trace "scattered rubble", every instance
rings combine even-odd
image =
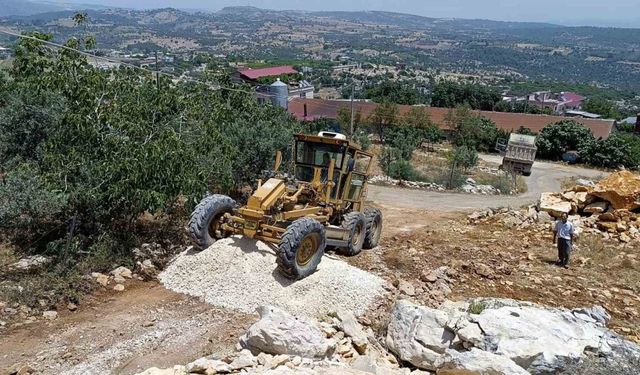
[[[447,189],[443,186],[438,184],[427,182],[413,181],[399,180],[391,178],[386,176],[380,175],[376,175],[369,178],[369,183],[376,184],[388,185],[399,186],[408,188],[429,190],[438,191],[444,191]]]
[[[465,183],[460,189],[462,191],[466,193],[475,194],[480,194],[487,195],[505,193],[510,193],[508,192],[502,192],[498,189],[491,185],[476,184],[476,181],[471,178],[468,178]]]
[[[415,181],[399,180],[384,176],[377,175],[371,177],[369,180],[370,183],[375,184],[389,185],[398,186],[415,189],[420,189],[434,191],[446,191],[446,187],[435,183]],[[472,194],[481,194],[485,195],[500,194],[503,192],[490,185],[477,184],[472,178],[468,178],[465,183],[458,190],[462,192]]]
[[[611,175],[607,178],[591,186],[585,181],[571,189],[560,193],[543,193],[537,205],[518,210],[505,209],[495,210],[491,209],[475,212],[468,216],[468,220],[475,223],[485,221],[497,215],[505,227],[524,228],[538,225],[540,229],[552,230],[547,222],[565,213],[569,215],[569,220],[575,224],[577,234],[586,233],[598,234],[607,239],[615,239],[623,243],[640,242],[640,213],[637,212],[640,207],[640,177],[629,172],[623,171]]]
[[[23,258],[7,267],[10,272],[19,272],[28,273],[35,272],[42,269],[46,266],[51,263],[52,259],[48,257],[41,255],[34,255]]]
[[[151,368],[138,375],[241,373],[246,374],[377,374],[400,375],[437,373],[522,374],[544,374],[560,372],[572,364],[580,361],[588,354],[609,358],[623,353],[640,358],[640,347],[617,336],[605,327],[609,315],[600,307],[570,310],[553,308],[507,299],[479,298],[464,302],[446,302],[438,309],[416,305],[406,300],[400,300],[395,303],[386,330],[386,345],[390,352],[383,347],[372,330],[361,326],[350,311],[342,311],[324,316],[317,322],[302,316],[295,317],[280,309],[268,306],[259,307],[260,318],[240,340],[239,351],[231,355],[203,357],[185,365],[166,369]],[[413,368],[404,367],[404,363],[410,364]]]

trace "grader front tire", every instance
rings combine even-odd
[[[188,228],[192,239],[196,247],[203,250],[209,247],[217,240],[226,237],[220,226],[222,216],[228,212],[232,212],[236,204],[234,200],[227,196],[215,194],[204,198],[195,208],[191,216]]]
[[[311,218],[302,218],[293,222],[286,230],[281,238],[281,242],[278,248],[277,260],[278,268],[281,274],[290,279],[298,280],[306,277],[310,275],[315,271],[323,256],[326,245],[326,231],[324,226],[316,220]]]

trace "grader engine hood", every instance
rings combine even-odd
[[[243,233],[246,237],[254,238],[258,232],[260,222],[266,211],[276,203],[279,198],[286,194],[286,186],[283,180],[275,178],[271,178],[259,187],[248,200],[247,205],[239,210],[239,214],[244,218]]]

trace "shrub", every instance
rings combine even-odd
[[[468,312],[471,314],[476,314],[476,315],[481,313],[486,309],[487,305],[486,303],[482,302],[478,302],[474,301],[469,305]]]
[[[632,145],[624,138],[615,134],[606,139],[592,140],[584,142],[579,150],[579,154],[583,162],[596,166],[610,168],[616,168],[620,166],[631,167],[637,167],[638,163],[632,159]]]
[[[450,164],[455,167],[458,167],[466,170],[473,167],[477,165],[478,159],[478,154],[474,147],[463,145],[454,148],[453,152],[449,156]]]
[[[561,158],[563,153],[567,151],[578,150],[585,143],[591,142],[595,139],[589,129],[572,120],[564,120],[545,127],[539,134],[536,140],[536,144],[538,148],[538,156],[553,160],[557,160]]]
[[[396,179],[403,180],[414,181],[418,179],[418,174],[413,167],[410,161],[401,159],[391,162],[388,169],[389,169],[388,176]]]
[[[14,240],[27,244],[31,243],[35,239],[61,226],[61,215],[67,206],[68,196],[60,191],[50,189],[45,183],[41,175],[33,164],[22,163],[7,172],[3,182],[0,182],[0,228],[11,233]]]

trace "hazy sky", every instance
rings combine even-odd
[[[58,0],[66,2],[94,3],[125,7],[150,8],[166,7],[193,8],[215,10],[232,5],[249,5],[271,9],[330,10],[384,10],[409,13],[435,17],[477,18],[500,20],[558,22],[573,24],[615,25],[640,27],[640,0],[438,0],[326,0],[318,1],[308,0],[304,1],[294,0],[243,0],[239,1],[225,0]]]

